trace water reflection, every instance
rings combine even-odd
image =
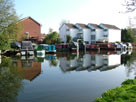
[[[23,78],[27,80],[31,81],[37,77],[37,76],[41,74],[41,63],[36,60],[35,62],[34,56],[26,57],[27,56],[22,56],[20,60],[20,58],[16,59],[18,58],[13,59],[13,65],[18,68],[18,69],[22,71],[23,75]]]
[[[104,71],[109,70],[118,66],[121,64],[121,55],[113,54],[114,55],[94,54],[95,55],[87,54],[82,54],[79,56],[70,55],[73,56],[72,59],[67,59],[67,57],[63,57],[59,58],[60,64],[61,65],[59,65],[63,72],[73,71],[73,70],[77,71],[81,71],[86,70],[90,72],[90,71],[101,70],[99,71]]]
[[[22,78],[21,73],[17,68],[12,65],[12,60],[9,58],[4,58],[3,57],[2,62],[0,66],[0,102],[15,102],[17,101],[16,96],[18,96],[18,92],[19,92],[22,86]]]
[[[52,66],[56,67],[58,64],[58,60],[56,58],[56,54],[47,54],[45,57],[45,59],[49,61],[50,65],[51,66]]]
[[[128,54],[122,55],[121,62],[125,67],[126,69],[127,76],[129,77],[132,72],[136,77],[136,52],[131,53],[133,54]]]
[[[126,78],[126,73],[128,77],[132,73],[136,74],[136,52],[131,53],[127,52],[117,52],[113,51],[93,52],[83,52],[78,54],[74,53],[62,53],[64,52],[53,54],[46,54],[44,58],[42,57],[36,57],[32,56],[28,57],[24,57],[2,58],[2,62],[0,65],[0,102],[17,102],[16,96],[17,98],[18,96],[19,102],[45,102],[45,101],[49,102],[53,100],[58,102],[68,100],[67,102],[75,102],[74,100],[81,102],[89,102],[97,97],[102,93],[108,89],[113,88],[121,84]],[[127,72],[124,74],[124,68]],[[73,73],[67,73],[71,71]],[[22,84],[23,81],[26,84]],[[53,66],[55,68],[50,68]]]

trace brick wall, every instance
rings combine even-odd
[[[22,28],[22,32],[24,35],[25,36],[26,36],[26,32],[29,32],[28,37],[29,35],[29,39],[34,38],[38,41],[41,41],[41,25],[40,24],[30,17],[26,18],[20,21],[20,24]],[[19,38],[18,40],[20,40]]]

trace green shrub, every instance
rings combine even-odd
[[[125,81],[124,81],[121,86],[114,89],[111,89],[102,94],[102,97],[96,98],[96,102],[136,102],[136,79],[131,80],[133,79],[129,79]]]

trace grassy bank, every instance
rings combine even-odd
[[[96,102],[136,102],[136,79],[129,79],[125,81],[124,81],[121,86],[114,89],[111,89],[102,94],[102,96],[98,98],[96,98]]]

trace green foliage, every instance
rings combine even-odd
[[[13,67],[12,60],[9,58],[2,58],[2,64],[0,66],[0,83],[1,81],[0,86],[0,102],[16,102],[17,98],[16,100],[16,96],[17,96],[19,91],[20,91],[22,84],[22,77],[20,73],[21,73],[14,65]]]
[[[57,32],[53,32],[49,34],[48,34],[43,41],[43,43],[48,44],[62,43],[61,42],[61,41],[59,37],[59,34]]]
[[[121,34],[121,40],[124,42],[136,42],[136,39],[134,35],[134,31],[130,28],[126,29],[122,29]]]
[[[69,35],[66,36],[67,40],[67,43],[71,43],[72,41],[72,37]]]
[[[118,87],[114,89],[111,89],[102,94],[102,97],[96,98],[96,102],[135,102],[136,100],[136,94],[135,96],[136,92],[136,79],[129,79],[123,82],[121,87]]]
[[[50,62],[50,66],[52,66],[56,67],[58,64],[58,60],[54,59],[56,60],[51,60]]]
[[[0,0],[0,48],[1,50],[5,50],[9,48],[10,46],[9,47],[10,42],[16,39],[16,35],[18,31],[17,26],[18,17],[16,15],[15,11],[13,7],[14,7],[13,2],[12,0]]]

